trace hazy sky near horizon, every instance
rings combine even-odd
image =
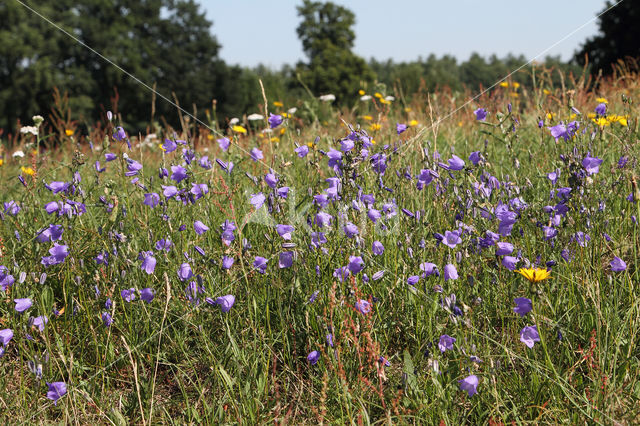
[[[433,54],[439,57],[449,53],[464,62],[473,51],[486,57],[493,54],[503,57],[510,53],[531,59],[592,19],[605,8],[606,0],[541,0],[531,1],[481,0],[422,1],[414,0],[333,0],[353,11],[356,17],[354,52],[368,60],[373,57],[379,60],[410,61]],[[296,6],[302,4],[302,0],[225,0],[200,0],[201,7],[213,24],[212,31],[222,46],[220,55],[227,63],[248,66],[263,64],[274,68],[306,60],[296,33],[300,19],[297,15]],[[568,59],[585,40],[598,32],[597,21],[592,21],[537,59],[543,60],[546,55],[558,56]]]

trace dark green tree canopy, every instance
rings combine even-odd
[[[304,51],[311,60],[323,51],[328,43],[340,49],[349,50],[354,46],[355,34],[352,28],[355,23],[355,15],[349,10],[343,7],[330,2],[324,3],[305,0],[302,6],[297,6],[298,14],[302,19],[302,21],[297,28],[297,33],[302,43]]]
[[[335,95],[338,103],[344,103],[347,99],[352,98],[364,82],[371,81],[376,77],[363,59],[351,52],[355,38],[355,34],[352,28],[355,23],[355,15],[350,10],[329,2],[324,3],[305,0],[302,6],[298,6],[298,15],[303,19],[297,30],[305,52],[309,58],[309,64],[298,63],[297,70],[303,81],[317,95],[330,93]]]
[[[232,77],[231,72],[218,57],[220,46],[210,31],[211,25],[194,0],[87,0],[80,2],[67,0],[26,1],[32,7],[76,37],[138,78],[171,99],[175,91],[183,108],[191,111],[194,104],[201,110],[209,106],[214,97],[226,108],[244,107],[242,95],[229,91],[224,83]],[[33,114],[47,114],[51,108],[53,87],[69,92],[74,116],[89,122],[99,118],[101,113],[114,107],[109,101],[117,91],[119,95],[118,110],[132,129],[142,129],[151,119],[151,92],[115,67],[55,28],[15,1],[0,2],[0,20],[4,23],[0,32],[0,127],[12,127],[18,118],[28,121]],[[156,102],[156,117],[163,116],[171,123],[177,123],[177,109],[159,97]]]
[[[640,58],[640,4],[636,1],[628,0],[620,3],[604,14],[598,20],[600,33],[586,41],[580,50],[576,52],[574,58],[579,64],[584,65],[587,54],[592,71],[596,73],[602,70],[603,74],[609,74],[613,72],[612,66],[617,60],[629,57]],[[611,7],[612,3],[608,1],[603,11]]]

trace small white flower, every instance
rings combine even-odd
[[[262,133],[265,134],[269,134],[273,133],[273,130],[270,128],[266,128],[262,130]]]
[[[12,155],[13,158],[19,157],[21,158],[25,156],[24,152],[21,150],[17,150],[19,151],[15,151]]]
[[[229,121],[229,124],[233,126],[234,125],[238,123],[239,123],[240,119],[235,117],[233,118]]]
[[[372,99],[373,98],[369,95],[365,95],[361,96],[360,100],[363,101],[368,101]]]
[[[22,126],[20,130],[21,133],[25,134],[29,133],[37,136],[38,134],[38,128],[34,126]]]
[[[260,114],[254,113],[252,114],[250,114],[247,118],[247,120],[252,121],[264,120],[264,116]]]
[[[335,101],[336,98],[335,95],[331,94],[327,94],[319,97],[320,100],[324,102],[331,102]]]
[[[33,121],[36,127],[39,127],[40,125],[44,120],[44,118],[40,115],[34,115],[32,118]]]
[[[387,101],[391,102],[395,100],[395,97],[388,95],[390,96],[386,96],[384,99]]]
[[[293,107],[287,110],[288,115],[289,114],[292,115],[296,113],[297,112],[297,108],[295,107]]]

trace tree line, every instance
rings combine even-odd
[[[144,129],[148,124],[161,119],[176,125],[178,117],[175,105],[152,97],[150,90],[95,53],[99,53],[187,110],[204,119],[207,110],[211,119],[222,123],[226,118],[254,111],[263,101],[258,79],[262,80],[268,98],[286,101],[291,105],[301,98],[332,93],[340,106],[356,102],[359,89],[378,83],[407,96],[444,87],[454,90],[486,88],[526,62],[524,56],[488,57],[473,54],[465,61],[459,62],[452,56],[437,57],[432,55],[409,62],[364,60],[353,53],[355,15],[345,7],[328,2],[305,0],[297,8],[300,21],[297,30],[307,60],[275,70],[262,66],[249,68],[226,64],[219,56],[221,46],[212,32],[212,25],[194,0],[86,0],[79,2],[68,0],[24,0],[25,4],[49,19],[60,28],[55,27],[17,1],[9,0],[0,4],[0,128],[13,131],[18,121],[27,122],[35,114],[45,114],[51,110],[54,88],[69,93],[69,105],[76,120],[89,124],[104,117],[107,110],[118,109],[131,129]],[[623,2],[600,18],[600,34],[585,42],[572,61],[564,62],[557,57],[546,57],[543,65],[568,73],[580,74],[587,58],[592,58],[588,69],[592,72],[611,72],[611,63],[624,56],[640,57],[640,8],[632,2]],[[513,74],[512,80],[524,85],[531,85],[531,72]]]

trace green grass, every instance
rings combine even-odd
[[[1,201],[15,200],[23,208],[15,217],[6,212],[0,228],[1,262],[16,279],[0,300],[0,327],[15,331],[0,362],[0,419],[9,423],[59,422],[90,423],[408,423],[633,423],[638,415],[638,350],[636,329],[640,326],[638,257],[640,204],[625,200],[637,187],[638,135],[637,84],[629,79],[603,83],[594,93],[575,83],[574,105],[582,111],[580,132],[569,141],[554,141],[546,128],[572,118],[566,93],[544,84],[515,95],[500,88],[448,117],[448,112],[464,104],[465,94],[443,93],[406,104],[361,104],[342,112],[325,104],[303,103],[276,142],[269,142],[254,124],[248,135],[235,135],[229,153],[222,152],[205,129],[185,128],[181,137],[197,150],[187,179],[176,186],[190,190],[192,182],[207,183],[210,192],[191,206],[172,200],[152,209],[142,203],[146,192],[163,193],[158,168],[182,163],[181,150],[164,155],[156,143],[127,150],[126,146],[92,128],[88,137],[50,135],[47,148],[33,155],[33,137],[22,136],[20,146],[5,147],[0,174],[4,187]],[[342,121],[369,129],[368,114],[382,129],[369,132],[375,141],[371,155],[390,143],[383,189],[369,161],[359,162],[345,153],[341,199],[324,209],[335,218],[322,249],[309,250],[312,239],[305,225],[317,211],[312,197],[328,187],[325,179],[334,175],[321,151],[340,148],[339,140],[349,134]],[[525,202],[510,236],[502,237],[532,262],[555,261],[551,279],[532,285],[501,264],[492,247],[477,250],[486,230],[497,232],[499,220],[482,218],[481,212],[518,197]],[[548,225],[551,184],[545,174],[561,169],[557,187],[573,187],[568,211],[552,244],[544,240],[541,225]],[[36,242],[37,232],[50,224],[64,225],[62,239],[71,252],[62,264],[46,267],[40,262],[53,244]],[[376,209],[395,198],[398,214],[375,225],[350,205],[360,188],[364,194],[374,194]],[[273,197],[273,212],[257,211],[249,204],[250,194],[272,192],[262,179],[270,166],[280,177],[278,185],[292,187],[288,199]],[[284,241],[269,224],[293,224],[296,259],[291,268],[277,268]],[[187,261],[205,288],[198,305],[189,302],[176,270]],[[595,108],[598,96],[608,97],[608,112],[627,116],[627,126],[615,123],[601,129],[585,116]],[[434,262],[442,274],[445,264],[455,263],[460,279],[447,281],[432,275],[411,288],[406,278],[420,274],[420,263]],[[65,198],[85,203],[86,214],[71,217],[46,214],[44,204]],[[456,213],[467,229],[456,249],[437,244],[434,234],[459,229]],[[42,182],[71,181],[75,171],[83,178],[73,195],[52,194]],[[604,160],[596,175],[571,179],[587,152]],[[356,255],[362,256],[366,269],[342,282],[333,273]],[[466,161],[467,169],[447,174],[432,157],[436,149],[445,163],[453,151]],[[405,176],[429,167],[441,176],[421,191]],[[126,302],[119,294],[122,289],[153,287],[155,300]],[[486,172],[502,183],[487,199],[476,196],[475,187]],[[130,183],[122,152],[145,165],[138,177],[147,190]],[[518,340],[521,328],[537,324],[541,339],[531,350]],[[361,244],[345,236],[335,222],[340,214],[359,227]],[[65,381],[69,390],[55,405],[46,396],[46,382]],[[157,263],[152,276],[141,270],[138,253],[153,249]],[[220,241],[220,225],[227,219],[236,223],[235,240],[228,247]],[[458,381],[471,374],[479,376],[478,393],[471,397],[459,389]],[[235,294],[235,304],[227,314],[203,299]],[[522,318],[513,312],[515,296],[532,298],[534,310]],[[453,316],[442,307],[442,298],[454,293],[463,316]],[[307,158],[296,157],[294,142],[309,143],[321,136]],[[24,314],[15,313],[13,299],[31,297],[34,305]],[[440,353],[437,342],[442,333],[456,338],[453,350]],[[49,316],[44,332],[29,328],[29,317]],[[614,274],[608,265],[615,255],[626,261],[628,270]],[[364,316],[353,307],[359,298],[374,302],[372,311]],[[267,274],[259,274],[252,265],[255,255],[268,258]],[[45,360],[41,381],[26,366],[36,359]],[[473,110],[480,105],[491,112],[486,123],[475,122]],[[420,124],[397,136],[395,122],[418,120]],[[264,151],[264,162],[252,162],[246,152],[257,145]],[[153,247],[159,238],[170,238],[174,245],[168,254]],[[467,159],[471,151],[481,151],[486,161],[476,167]],[[215,157],[236,164],[231,175],[220,170]],[[592,238],[581,248],[572,237],[580,230]],[[372,256],[371,245],[377,239],[385,245],[384,255]],[[211,230],[196,236],[193,221],[202,220]],[[111,252],[108,265],[98,265],[94,259],[102,251]],[[208,155],[214,166],[208,170],[197,166],[201,155]],[[317,364],[311,366],[305,357],[314,349],[322,354]],[[223,255],[236,258],[228,272],[219,266]],[[557,114],[539,130],[537,122],[549,112]],[[106,328],[99,315],[109,312],[115,322]],[[104,163],[105,151],[118,153],[118,161]],[[406,216],[400,208],[421,212],[419,219]],[[622,154],[630,159],[624,169],[616,166]],[[32,177],[19,170],[30,165],[38,173]],[[333,333],[334,348],[327,346],[326,334]],[[370,279],[380,269],[386,272],[380,280]],[[381,355],[391,362],[387,368],[377,361]],[[108,169],[96,174],[95,160]],[[26,157],[10,156],[21,147]],[[570,263],[562,258],[563,249],[569,250]],[[320,291],[314,303],[308,301],[314,291]],[[21,172],[27,187],[16,179]],[[259,177],[257,185],[246,174]],[[55,317],[52,308],[65,311]]]

